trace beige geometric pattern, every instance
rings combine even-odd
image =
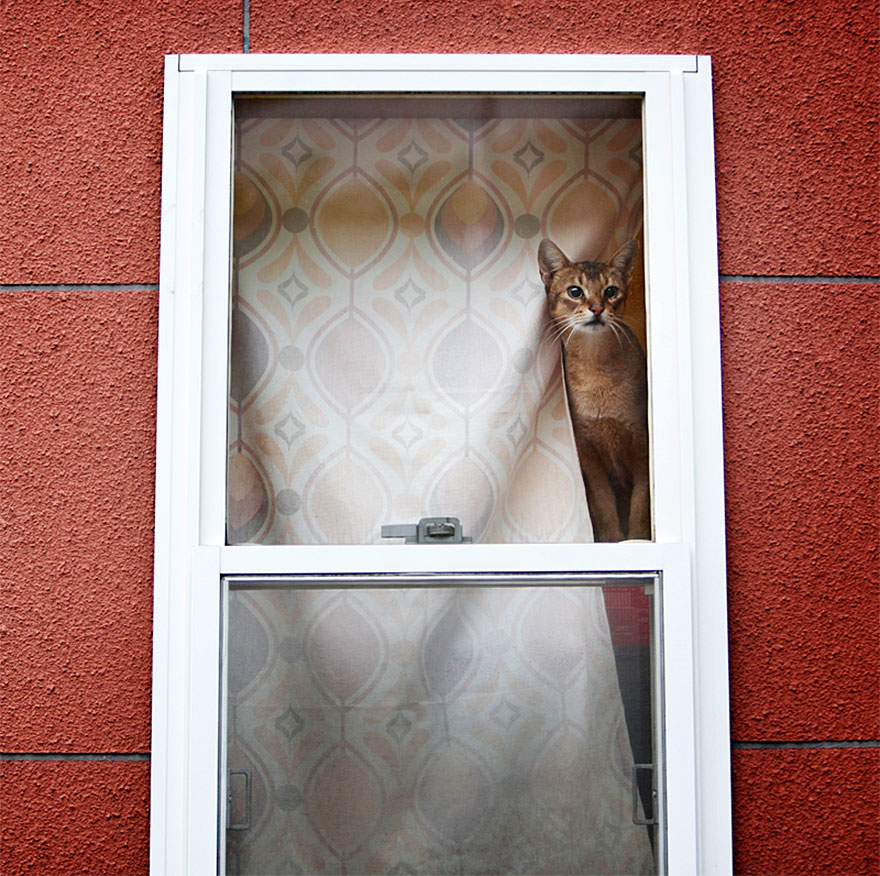
[[[642,220],[641,121],[632,117],[553,117],[551,102],[509,118],[501,106],[475,113],[476,102],[459,104],[444,117],[440,101],[425,109],[397,103],[397,116],[342,114],[337,104],[290,113],[263,100],[239,111],[235,197],[235,263],[230,394],[227,539],[230,543],[319,544],[379,542],[382,524],[414,522],[423,516],[457,516],[476,542],[579,542],[592,537],[560,376],[558,342],[548,337],[544,295],[536,268],[536,248],[542,236],[550,236],[573,258],[599,258],[640,232]]]

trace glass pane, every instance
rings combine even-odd
[[[465,536],[488,543],[592,541],[597,503],[627,521],[631,473],[603,457],[601,479],[588,508],[560,367],[560,325],[551,325],[537,254],[542,237],[551,238],[570,259],[608,260],[631,240],[640,241],[643,221],[640,99],[552,98],[339,98],[241,99],[237,103],[227,533],[228,543],[299,544],[380,543],[382,527],[441,515],[461,518]],[[637,359],[644,380],[645,316],[641,244],[634,254],[627,301],[619,309],[612,347]],[[649,526],[629,529],[598,526],[597,538],[650,537]],[[647,502],[647,440],[645,431],[643,478]]]
[[[438,579],[433,586],[314,588],[280,584],[259,588],[245,581],[231,582],[228,607],[227,761],[229,793],[226,868],[228,874],[384,873],[391,874],[655,874],[654,827],[644,824],[655,815],[652,785],[654,754],[650,665],[654,577],[619,591],[601,579],[536,586],[502,586]],[[615,665],[615,653],[622,648],[634,659]],[[633,775],[645,786],[634,794]]]

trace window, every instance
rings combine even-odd
[[[711,105],[708,59],[691,57],[421,56],[179,56],[166,63],[156,540],[152,865],[155,872],[487,872],[723,872],[729,868],[725,591]],[[595,544],[565,403],[557,342],[544,336],[546,308],[535,256],[541,236],[552,236],[573,259],[606,259],[630,238],[639,241],[628,319],[649,363],[651,540]],[[476,544],[402,544],[381,527],[401,525],[446,536],[453,516]],[[562,835],[579,838],[556,857]]]

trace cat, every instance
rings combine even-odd
[[[622,319],[638,245],[634,239],[624,244],[608,262],[571,262],[557,245],[545,238],[538,247],[538,263],[555,332],[562,339],[564,371],[577,449],[596,541],[614,542],[626,539],[651,539],[648,443],[647,374],[645,354],[635,336]]]

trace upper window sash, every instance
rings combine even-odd
[[[644,96],[645,236],[652,455],[652,492],[656,541],[695,543],[696,516],[694,507],[695,427],[690,390],[694,375],[690,353],[692,308],[691,261],[699,255],[688,243],[690,226],[698,221],[689,214],[683,75],[680,71],[594,73],[578,58],[525,57],[521,71],[474,70],[471,58],[460,59],[458,69],[447,59],[442,74],[425,69],[428,61],[399,61],[397,70],[384,69],[392,62],[385,56],[342,56],[335,72],[322,67],[303,73],[308,57],[295,70],[212,69],[217,59],[181,78],[177,120],[180,135],[191,133],[189,154],[182,154],[175,180],[166,178],[166,213],[167,224],[177,223],[178,256],[162,275],[163,288],[173,290],[177,299],[197,296],[202,302],[201,313],[180,314],[179,320],[190,322],[190,363],[201,359],[201,369],[192,368],[186,389],[175,383],[176,396],[192,396],[183,406],[200,420],[189,425],[199,446],[199,464],[186,472],[199,501],[186,525],[199,544],[224,544],[225,536],[226,407],[227,403],[229,258],[232,150],[232,100],[236,93],[380,92],[396,89],[405,81],[408,93],[422,88],[440,92],[505,92],[619,94]],[[171,246],[163,236],[163,253]],[[705,253],[714,259],[714,248]]]

